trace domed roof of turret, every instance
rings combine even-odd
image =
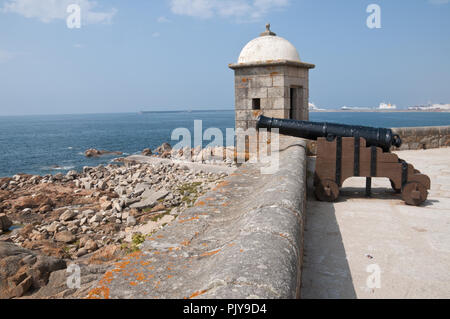
[[[287,40],[278,36],[270,30],[270,23],[266,27],[266,31],[257,38],[249,42],[242,50],[237,63],[253,63],[283,60],[297,62],[301,62],[299,54],[296,48]]]

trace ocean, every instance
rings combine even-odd
[[[125,155],[139,154],[143,149],[148,148],[154,149],[164,142],[168,142],[173,145],[179,141],[171,141],[172,131],[176,128],[186,128],[193,132],[194,120],[202,120],[203,130],[214,127],[222,130],[225,137],[225,128],[234,128],[234,110],[227,111],[171,112],[108,114],[68,115],[10,116],[0,117],[0,177],[9,176],[20,173],[44,175],[49,174],[64,173],[70,170],[80,170],[85,166],[95,166],[111,162],[117,155],[105,156],[98,158],[88,158],[84,157],[84,151],[91,148],[112,151],[121,151]],[[375,113],[363,112],[319,112],[310,114],[310,120],[379,127],[405,127],[450,125],[450,113],[421,113],[379,112]],[[210,141],[204,141],[203,147],[207,145]]]

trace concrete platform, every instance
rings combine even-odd
[[[309,187],[305,233],[305,250],[301,292],[302,298],[450,298],[450,147],[423,151],[402,151],[396,153],[432,179],[432,187],[427,201],[419,208],[405,205],[398,194],[392,192],[388,179],[374,179],[374,196],[369,199],[364,197],[365,178],[353,178],[346,181],[338,202],[332,203],[318,202]]]

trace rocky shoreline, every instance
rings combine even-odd
[[[85,167],[82,172],[70,171],[66,174],[38,176],[22,174],[0,179],[0,298],[37,297],[74,297],[84,290],[69,290],[65,283],[67,265],[74,263],[82,267],[83,278],[95,280],[110,263],[131,252],[139,250],[139,246],[145,239],[174,220],[180,212],[194,204],[198,197],[212,189],[226,177],[227,173],[193,171],[180,160],[151,164],[133,163],[101,165],[96,167]],[[201,163],[214,163],[224,165],[233,165],[232,161],[220,157],[228,149],[190,150],[173,150],[163,145],[156,153],[158,157],[182,160],[187,153],[194,159],[201,159]],[[153,153],[147,149],[147,156]]]

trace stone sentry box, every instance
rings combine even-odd
[[[294,46],[287,40],[278,36],[270,30],[270,24],[267,24],[265,32],[245,46],[239,57],[238,63],[229,65],[235,72],[235,99],[236,129],[240,128],[245,130],[256,127],[256,121],[259,115],[286,119],[309,120],[309,69],[313,69],[316,65],[301,62],[298,52]]]

